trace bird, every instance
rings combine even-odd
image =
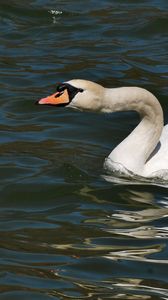
[[[110,172],[114,173],[116,171],[124,174],[128,172],[145,178],[159,178],[164,180],[168,180],[168,124],[164,126],[163,110],[157,98],[149,91],[141,87],[131,86],[112,88],[107,88],[95,82],[82,79],[73,79],[62,83],[58,83],[54,94],[50,95],[37,101],[37,104],[43,104],[57,106],[65,106],[83,111],[99,112],[104,113],[111,113],[119,111],[135,111],[139,113],[140,117],[140,121],[130,134],[114,148],[105,160],[104,164],[104,168]]]

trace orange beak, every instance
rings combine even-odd
[[[62,93],[58,92],[55,93],[45,98],[40,99],[38,102],[38,104],[42,104],[55,105],[66,105],[70,102],[68,92],[66,88]]]

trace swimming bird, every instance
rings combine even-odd
[[[110,113],[118,111],[128,111],[133,110],[138,112],[141,118],[140,122],[130,134],[115,148],[112,151],[106,159],[104,165],[107,170],[113,172],[116,170],[122,172],[128,171],[134,174],[149,178],[156,178],[168,179],[168,125],[164,126],[163,123],[163,112],[160,104],[156,97],[152,93],[145,89],[137,87],[106,88],[94,82],[81,79],[74,79],[69,81],[58,84],[56,88],[56,92],[52,95],[38,101],[38,104],[45,104],[59,106],[65,106],[82,110],[97,112]]]

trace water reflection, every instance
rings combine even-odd
[[[57,249],[61,249],[66,252],[75,250],[74,262],[59,268],[55,275],[61,277],[72,280],[88,293],[86,299],[92,296],[99,295],[100,299],[105,292],[107,298],[112,296],[117,299],[152,299],[153,295],[157,297],[167,297],[167,291],[166,285],[167,279],[167,258],[163,254],[166,250],[165,240],[167,237],[167,230],[166,226],[160,229],[157,225],[158,220],[166,217],[167,210],[156,204],[152,193],[139,191],[128,189],[121,193],[122,205],[122,210],[116,212],[109,215],[109,206],[113,210],[114,204],[111,197],[111,207],[108,199],[102,196],[103,190],[96,191],[88,187],[85,187],[79,190],[80,194],[103,208],[103,212],[101,217],[94,218],[90,217],[84,220],[84,225],[88,226],[98,226],[102,232],[111,234],[107,236],[100,236],[96,238],[83,238],[80,243],[73,244],[51,245]],[[148,277],[155,279],[159,277],[160,281],[158,286],[153,284],[149,286]],[[94,280],[95,284],[89,284],[90,279]],[[162,252],[163,259],[157,259]],[[129,204],[123,202],[127,199]],[[130,205],[131,210],[127,210]],[[161,284],[164,288],[159,288]]]
[[[112,297],[122,299],[154,299],[152,298],[155,294],[155,297],[164,297],[168,296],[166,283],[163,282],[159,284],[163,287],[158,287],[156,282],[149,285],[149,273],[153,277],[158,268],[159,275],[163,278],[165,273],[161,271],[160,266],[156,268],[153,266],[149,267],[149,266],[145,261],[145,265],[140,267],[138,264],[131,265],[130,263],[126,262],[126,264],[120,259],[117,264],[107,260],[102,260],[98,259],[91,262],[91,260],[87,261],[86,260],[80,261],[74,266],[69,266],[61,270],[61,275],[59,272],[55,274],[58,279],[60,275],[64,278],[71,281],[72,277],[74,283],[82,288],[81,291],[86,293],[85,296],[87,300],[90,295],[96,295],[103,299],[104,299],[103,294],[106,295],[105,298]],[[122,268],[124,273],[127,272],[129,273],[129,277],[125,278],[118,278],[119,274],[118,269],[120,266]],[[142,273],[141,267],[144,270],[146,278],[140,278]],[[137,278],[130,278],[132,271],[136,273]],[[106,266],[106,277],[105,275],[103,266]],[[111,267],[111,279],[109,275]],[[89,280],[92,280],[92,283],[90,284]],[[81,277],[86,280],[82,281]],[[94,276],[94,280],[90,279]],[[139,272],[136,271],[138,267]],[[95,269],[97,273],[95,275]],[[88,275],[86,276],[86,271]],[[78,273],[78,278],[76,277]],[[143,295],[143,298],[140,296]]]

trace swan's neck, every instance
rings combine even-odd
[[[121,164],[129,170],[142,175],[145,167],[145,164],[148,159],[158,143],[163,127],[163,114],[162,109],[158,101],[154,95],[147,91],[147,90],[135,87],[125,87],[121,88],[111,89],[106,89],[105,93],[104,106],[103,111],[109,112],[134,110],[138,112],[141,117],[141,121],[137,127],[132,131],[130,135],[126,138],[113,150],[109,156],[112,161],[116,162]]]

